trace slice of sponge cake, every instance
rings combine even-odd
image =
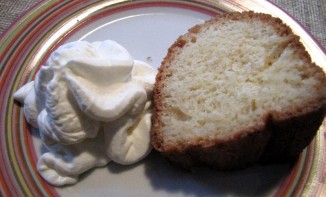
[[[310,57],[296,35],[281,20],[265,14],[250,12],[236,13],[238,12],[218,16],[190,29],[187,34],[180,36],[170,48],[159,69],[154,90],[155,111],[153,118],[152,141],[153,147],[174,162],[186,167],[197,165],[208,165],[223,169],[231,169],[240,168],[261,160],[269,162],[288,161],[296,159],[301,152],[312,140],[324,117],[326,94],[326,82],[325,73],[311,61]]]

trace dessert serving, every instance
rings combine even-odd
[[[276,162],[288,162],[295,161],[303,150],[312,140],[323,120],[325,113],[326,89],[326,79],[323,70],[312,62],[308,54],[296,35],[281,20],[266,14],[247,12],[240,13],[236,12],[222,15],[195,26],[189,30],[187,34],[180,36],[170,48],[159,69],[154,88],[154,108],[152,136],[153,147],[174,162],[184,167],[189,168],[199,165],[206,165],[215,167],[219,169],[239,169],[259,161],[267,163]]]
[[[190,28],[223,13],[249,10],[270,14],[281,19],[298,36],[311,57],[312,62],[326,70],[326,54],[321,45],[292,17],[269,1],[259,1],[245,0],[241,1],[225,0],[218,1],[200,0],[178,1],[85,1],[81,2],[48,0],[36,5],[24,14],[4,32],[0,41],[1,68],[0,73],[1,114],[0,193],[4,196],[98,196],[105,194],[112,196],[240,196],[246,195],[257,196],[298,196],[303,195],[318,196],[325,190],[324,177],[326,156],[325,121],[319,129],[312,141],[302,152],[296,162],[291,164],[253,165],[246,169],[233,171],[215,170],[206,167],[190,171],[181,169],[177,166],[169,165],[169,161],[158,152],[153,150],[148,156],[141,157],[141,153],[137,154],[141,160],[128,159],[138,163],[126,166],[119,164],[112,151],[108,151],[109,147],[118,147],[106,141],[111,136],[104,132],[104,127],[123,119],[108,121],[102,120],[103,113],[96,109],[99,105],[89,104],[96,100],[103,102],[101,96],[112,97],[101,84],[100,79],[108,80],[100,74],[112,76],[103,72],[108,66],[99,66],[95,60],[104,57],[96,52],[91,57],[89,51],[100,51],[108,58],[110,47],[98,48],[92,42],[110,39],[122,45],[134,59],[146,62],[155,68],[159,67],[169,48],[180,35],[184,35]],[[53,87],[53,94],[45,99],[51,101],[53,95],[58,95],[60,105],[65,105],[60,110],[47,110],[45,101],[45,112],[33,111],[33,100],[32,89],[37,90],[36,85],[40,75],[39,71],[53,64],[45,64],[58,48],[63,53],[60,46],[65,47],[68,42],[74,42],[72,50],[77,51],[81,48],[82,53],[69,58],[79,59],[83,57],[92,59],[92,69],[78,70],[67,65],[49,69],[54,71],[54,77],[45,83],[47,87],[45,93],[50,95]],[[74,126],[96,128],[99,121],[100,125],[95,139],[89,129],[73,130]],[[68,117],[78,117],[67,126],[56,124]],[[132,134],[129,142],[139,142],[132,128],[126,134]],[[69,106],[73,106],[76,114],[65,116]],[[51,180],[55,181],[61,179],[63,187],[55,187]],[[54,111],[61,117],[59,122],[52,116]],[[43,125],[38,126],[38,116],[43,117]],[[68,99],[63,98],[61,90],[68,92]],[[151,86],[154,86],[156,71],[153,72]],[[87,45],[82,43],[73,41],[89,41]],[[30,81],[35,81],[21,89],[19,89]],[[77,53],[68,51],[64,56]],[[146,135],[145,140],[150,140],[148,131]],[[79,84],[79,91],[72,92]],[[308,127],[313,124],[302,121]],[[113,131],[121,139],[127,139]],[[33,128],[27,119],[38,128]],[[79,77],[79,72],[83,71],[81,75],[88,78]],[[93,95],[95,99],[84,99]],[[59,132],[59,128],[65,128],[64,132]],[[134,78],[124,82],[134,82]],[[314,35],[314,28],[309,29]],[[115,143],[120,140],[110,140]],[[144,142],[145,147],[150,143]]]
[[[85,41],[78,41],[65,44],[52,53],[45,65],[40,68],[34,80],[21,87],[14,95],[15,99],[24,104],[24,113],[28,123],[39,130],[42,141],[49,151],[42,154],[38,161],[37,169],[42,177],[50,183],[57,186],[76,183],[80,174],[94,167],[106,165],[110,160],[125,165],[132,164],[144,158],[151,151],[150,136],[151,120],[152,90],[156,74],[156,70],[146,63],[133,59],[126,49],[114,41],[106,41],[89,43]]]

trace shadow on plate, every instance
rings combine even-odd
[[[145,171],[146,175],[151,181],[152,187],[156,190],[164,190],[170,194],[183,193],[184,195],[197,196],[224,196],[228,195],[245,196],[264,196],[276,189],[284,177],[290,172],[291,168],[290,164],[276,165],[257,165],[243,170],[223,172],[211,169],[200,169],[192,172],[184,170],[176,166],[175,166],[157,152],[153,151],[149,157],[145,160]]]

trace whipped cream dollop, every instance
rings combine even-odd
[[[114,41],[106,40],[107,41],[89,43],[85,41],[77,41],[66,44],[55,50],[38,72],[34,80],[26,84],[14,93],[14,98],[24,104],[24,112],[27,122],[38,129],[43,143],[50,151],[42,154],[38,161],[37,168],[42,177],[50,183],[57,186],[76,183],[80,174],[94,167],[106,165],[110,160],[125,165],[132,164],[144,158],[151,150],[150,140],[152,93],[157,70],[144,62],[133,59],[126,49]]]

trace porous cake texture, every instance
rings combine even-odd
[[[153,116],[152,141],[153,147],[172,161],[185,167],[190,167],[198,165],[208,165],[223,169],[234,169],[241,168],[258,161],[271,162],[293,161],[312,140],[323,120],[325,112],[326,88],[325,72],[311,61],[310,57],[296,35],[279,19],[266,14],[250,12],[236,12],[217,16],[190,29],[187,34],[180,36],[170,48],[159,69],[154,90],[155,111]]]

